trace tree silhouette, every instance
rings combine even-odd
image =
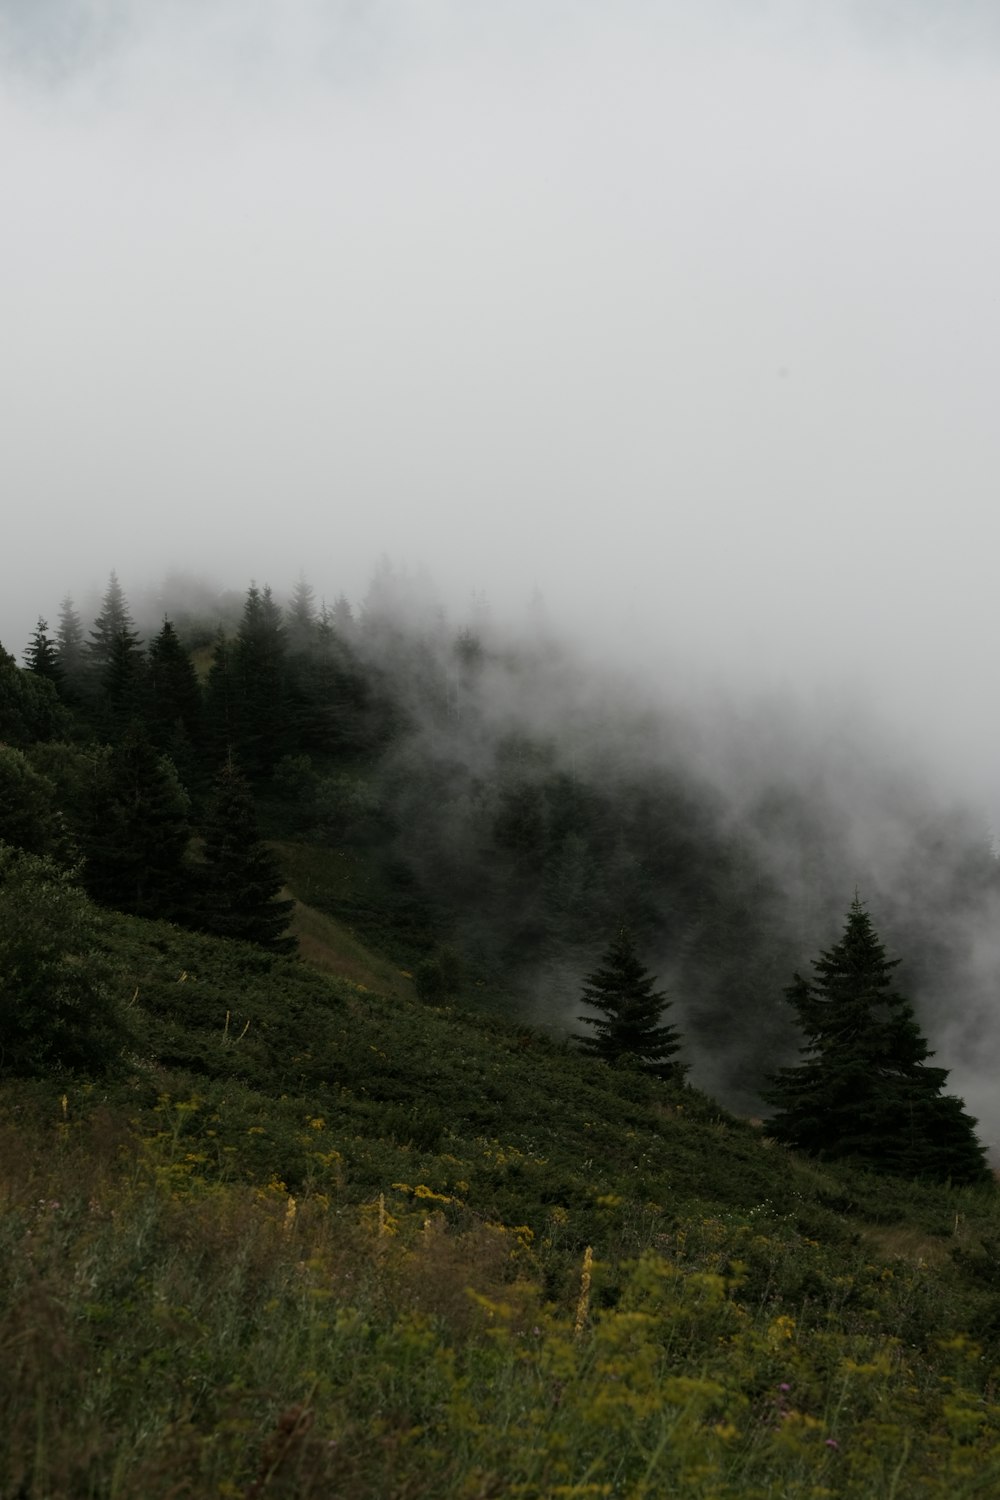
[[[662,1018],[670,1004],[664,992],[654,991],[655,977],[644,969],[627,928],[622,926],[606,953],[602,965],[585,979],[582,1000],[601,1014],[577,1018],[594,1028],[596,1035],[578,1037],[582,1050],[613,1064],[631,1062],[643,1071],[665,1080],[680,1080],[686,1069],[675,1057],[681,1046],[680,1035],[674,1025],[662,1023]]]
[[[810,981],[797,974],[786,993],[804,1033],[803,1062],[774,1074],[766,1099],[778,1109],[766,1127],[776,1139],[810,1154],[828,1159],[851,1158],[873,1169],[900,1175],[969,1182],[986,1178],[984,1152],[974,1133],[975,1121],[966,1114],[959,1098],[942,1093],[948,1075],[945,1069],[926,1065],[932,1054],[918,1027],[911,1004],[893,988],[892,972],[901,960],[889,960],[861,900],[854,898],[841,940],[812,963],[817,977]]]

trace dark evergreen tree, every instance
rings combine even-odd
[[[225,760],[239,743],[241,727],[239,683],[237,677],[234,647],[221,626],[217,635],[211,664],[206,683],[203,729],[203,744],[209,776],[219,763]]]
[[[141,642],[116,573],[112,570],[99,613],[90,634],[91,639],[85,646],[86,658],[89,666],[96,669],[100,678],[114,656],[116,648],[120,650],[122,638],[132,647],[139,648]]]
[[[58,692],[64,681],[65,675],[60,663],[58,650],[55,642],[48,634],[48,622],[40,616],[34,633],[24,655],[26,668],[35,674],[53,683]]]
[[[188,822],[189,801],[171,762],[157,752],[141,724],[133,722],[117,745],[101,754],[96,765],[89,820],[84,837],[86,887],[99,903],[143,916],[173,919],[184,912],[189,881],[184,859],[190,833]]]
[[[286,932],[294,902],[279,899],[284,880],[272,852],[260,837],[252,792],[249,785],[230,759],[218,774],[203,826],[204,840],[198,924],[215,935],[253,942],[274,952],[289,953],[296,949],[296,939]]]
[[[286,656],[286,635],[281,613],[268,586],[262,590],[251,584],[246,599],[234,651],[239,706],[236,743],[242,762],[253,776],[269,774],[280,757],[292,748],[288,712],[289,683]]]
[[[594,1028],[596,1035],[578,1037],[581,1049],[612,1064],[628,1062],[661,1079],[679,1081],[687,1069],[675,1058],[682,1044],[677,1028],[661,1020],[670,1003],[664,992],[654,991],[655,977],[643,968],[629,931],[623,926],[605,954],[602,965],[585,979],[582,1000],[601,1014],[577,1018]]]
[[[160,632],[151,643],[148,651],[149,707],[147,720],[151,737],[157,748],[172,759],[188,789],[194,792],[198,777],[196,756],[202,740],[203,705],[201,689],[191,657],[180,641],[170,620],[165,620]]]
[[[802,1063],[778,1071],[765,1098],[778,1109],[766,1126],[775,1139],[820,1158],[850,1158],[872,1169],[898,1175],[968,1182],[987,1178],[983,1149],[974,1133],[975,1121],[965,1113],[960,1100],[943,1093],[948,1070],[926,1065],[931,1052],[920,1031],[911,1004],[893,988],[893,971],[901,960],[889,959],[859,898],[850,907],[842,939],[812,963],[817,976],[809,981],[797,973],[786,994],[805,1036]]]
[[[147,715],[149,683],[147,661],[136,633],[123,627],[112,639],[107,659],[101,673],[97,711],[97,718],[100,729],[109,740],[118,738],[133,720],[145,719]]]

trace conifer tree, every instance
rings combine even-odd
[[[79,686],[85,671],[84,642],[82,623],[71,596],[67,594],[60,605],[60,613],[56,636],[56,649],[59,665],[71,692]]]
[[[141,642],[116,572],[112,570],[102,602],[101,608],[90,634],[91,640],[85,644],[88,664],[100,671],[107,667],[123,637],[129,646],[138,649]]]
[[[98,718],[100,726],[109,739],[117,738],[132,721],[146,718],[149,685],[147,661],[136,633],[124,627],[111,639],[108,656],[101,672],[98,706]]]
[[[234,657],[239,697],[238,747],[241,759],[251,775],[268,774],[289,746],[287,714],[288,680],[286,657],[286,635],[281,612],[268,585],[261,589],[252,583],[248,591],[234,649]]]
[[[277,953],[290,953],[296,949],[296,940],[286,931],[294,902],[278,899],[284,881],[273,854],[260,837],[251,789],[230,758],[217,776],[203,827],[204,837],[200,925],[215,935],[252,942]]]
[[[86,854],[85,881],[89,893],[102,904],[139,915],[173,919],[184,910],[188,880],[184,859],[190,833],[188,821],[189,800],[172,763],[157,752],[141,723],[133,722],[117,745],[101,752],[96,766],[89,821],[83,840]]]
[[[201,744],[203,716],[202,693],[191,657],[180,641],[169,619],[165,619],[162,628],[150,645],[148,654],[149,704],[148,722],[151,736],[157,748],[173,760],[187,788],[193,792],[198,779],[196,753]]]
[[[26,669],[52,682],[58,692],[64,680],[64,675],[55,641],[48,635],[48,623],[44,618],[39,617],[29,645],[24,654]]]
[[[817,975],[810,981],[797,973],[786,994],[804,1034],[803,1062],[774,1074],[766,1099],[778,1109],[766,1127],[777,1140],[810,1154],[829,1159],[850,1158],[874,1170],[905,1176],[971,1182],[987,1177],[983,1150],[959,1098],[942,1093],[948,1076],[946,1069],[926,1065],[932,1054],[918,1027],[911,1004],[893,988],[893,971],[901,960],[888,958],[862,902],[854,898],[841,940],[812,963]]]
[[[235,650],[221,625],[216,637],[212,660],[206,683],[204,722],[204,747],[209,773],[239,745],[241,724],[239,690],[235,660]]]
[[[612,1064],[631,1062],[643,1071],[665,1080],[680,1080],[687,1069],[674,1057],[682,1045],[676,1026],[663,1023],[662,1018],[670,1003],[665,993],[654,991],[655,977],[643,968],[628,929],[623,925],[604,956],[603,965],[585,979],[582,1001],[599,1012],[598,1016],[577,1017],[595,1029],[596,1035],[578,1037],[581,1049]]]
[[[294,588],[287,612],[287,623],[289,645],[294,652],[308,652],[315,643],[318,623],[316,612],[314,591],[301,573]]]
[[[328,621],[331,628],[345,641],[351,641],[357,628],[351,604],[342,592],[335,601],[331,610],[327,611],[325,605],[323,609],[323,619]]]

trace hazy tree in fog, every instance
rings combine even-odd
[[[138,649],[141,642],[116,572],[112,570],[102,601],[101,607],[90,632],[90,639],[85,645],[86,658],[89,665],[101,670],[108,665],[123,637],[130,648]]]
[[[85,654],[83,626],[71,596],[66,594],[61,604],[56,637],[56,648],[59,664],[71,693],[79,685],[85,670]]]
[[[777,1140],[821,1158],[851,1158],[875,1169],[900,1175],[966,1182],[985,1179],[984,1152],[974,1133],[975,1121],[965,1113],[960,1099],[943,1093],[948,1070],[926,1065],[932,1054],[918,1027],[911,1004],[893,988],[893,971],[901,960],[889,960],[861,901],[856,897],[849,911],[841,940],[813,962],[816,977],[810,981],[797,974],[786,992],[805,1037],[802,1063],[777,1072],[765,1097],[778,1109],[766,1127]]]
[[[341,593],[335,601],[331,609],[327,610],[324,604],[322,615],[333,631],[345,641],[349,642],[354,636],[356,625],[354,614],[351,606],[345,595]]]
[[[663,1080],[680,1080],[687,1069],[675,1058],[682,1044],[678,1029],[662,1019],[671,1004],[665,993],[654,990],[655,977],[643,968],[629,931],[623,926],[605,954],[601,966],[585,979],[581,1000],[598,1012],[598,1016],[582,1015],[577,1018],[594,1028],[595,1035],[577,1037],[581,1049],[613,1065],[628,1062]]]
[[[300,574],[292,593],[287,610],[287,641],[290,650],[294,652],[309,652],[316,644],[318,622],[314,591],[305,578],[304,574]]]

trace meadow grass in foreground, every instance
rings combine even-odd
[[[1000,1424],[994,1327],[987,1345],[962,1323],[996,1309],[986,1240],[947,1245],[929,1259],[881,1256],[867,1235],[825,1245],[764,1205],[670,1218],[606,1194],[594,1211],[608,1226],[598,1242],[582,1249],[572,1233],[575,1210],[554,1199],[528,1223],[496,1221],[472,1204],[456,1157],[448,1187],[399,1178],[359,1197],[335,1131],[323,1118],[302,1116],[298,1129],[312,1177],[294,1194],[279,1179],[239,1180],[216,1168],[194,1126],[205,1107],[196,1099],[161,1098],[154,1110],[131,1122],[120,1107],[9,1089],[3,1133],[0,1246],[0,1495],[36,1500],[65,1496],[149,1500],[161,1496],[411,1497],[686,1496],[706,1500],[785,1496],[984,1497],[1000,1493]],[[948,1200],[987,1226],[996,1207],[969,1194]],[[966,1259],[967,1284],[956,1281],[956,1248]]]

